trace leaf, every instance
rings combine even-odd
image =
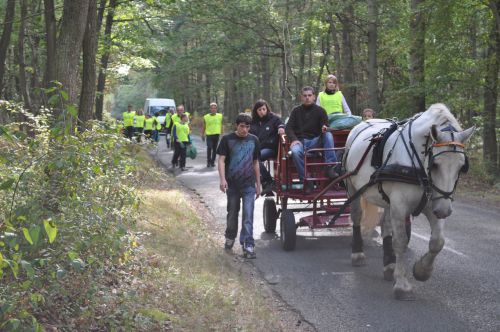
[[[0,126],[0,136],[2,136],[2,135],[6,137],[10,142],[13,142],[15,140],[14,138],[8,131],[4,126]]]
[[[37,227],[30,228],[29,232],[34,245],[37,245],[39,240],[40,230],[41,229],[40,226],[35,226]]]
[[[24,227],[23,226],[22,231],[26,240],[32,245],[34,244],[28,229]]]
[[[43,222],[46,233],[49,239],[49,243],[53,243],[53,242],[55,239],[58,231],[56,226],[55,225],[53,226],[50,220],[44,220]]]
[[[56,274],[57,278],[57,279],[61,279],[62,278],[66,275],[66,271],[63,269],[58,269]]]
[[[85,267],[85,263],[79,258],[72,260],[71,264],[72,268],[79,272]]]
[[[34,276],[35,272],[35,271],[30,263],[24,260],[21,260],[21,265],[22,267],[26,272],[29,278],[32,278]]]
[[[57,95],[52,95],[48,100],[48,104],[52,106],[56,106],[59,101],[59,96]]]
[[[78,259],[78,255],[77,253],[73,251],[69,251],[68,253],[68,257],[72,260],[76,259],[77,257]]]
[[[60,90],[60,93],[63,99],[66,101],[68,100],[68,93],[66,91],[62,90]]]
[[[0,190],[3,190],[10,189],[12,185],[13,184],[15,183],[15,179],[14,178],[10,178],[6,180],[1,184],[0,185]]]
[[[5,324],[5,325],[0,326],[3,328],[5,326],[7,331],[17,331],[19,330],[21,325],[21,321],[19,319],[11,318]]]
[[[17,262],[10,260],[5,261],[8,263],[10,267],[15,278],[17,279],[17,275],[18,273],[19,267]]]
[[[67,108],[68,113],[72,115],[73,117],[77,117],[78,116],[78,112],[76,107],[73,105],[69,105]]]

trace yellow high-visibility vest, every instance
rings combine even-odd
[[[145,119],[145,124],[144,129],[147,130],[153,130],[154,120],[153,118],[149,118]]]
[[[172,114],[168,113],[165,116],[165,120],[164,125],[165,123],[165,128],[169,128],[171,123]]]
[[[155,122],[156,120],[156,130],[161,130],[161,124],[159,120],[158,121],[157,117],[154,116],[152,117]]]
[[[205,135],[214,135],[218,134],[220,135],[222,131],[222,119],[223,117],[221,113],[209,113],[211,114],[207,114],[204,116],[205,128]]]
[[[138,128],[144,128],[145,116],[143,115],[136,115],[135,118],[136,124],[135,122],[135,127]]]
[[[125,127],[133,126],[134,124],[134,120],[135,112],[129,112],[127,111],[123,113],[123,122]]]
[[[175,126],[175,131],[177,138],[178,141],[181,142],[188,142],[189,140],[189,135],[190,131],[189,126],[186,122],[185,124],[179,123],[177,123],[173,126]]]
[[[337,91],[336,93],[330,95],[324,92],[320,92],[318,96],[320,100],[320,106],[324,108],[326,111],[328,115],[334,113],[341,113],[343,112],[342,101],[343,96],[341,91]]]

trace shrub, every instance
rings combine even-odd
[[[0,106],[16,118],[23,120],[0,127],[0,276],[2,284],[0,296],[0,329],[10,330],[25,329],[30,326],[34,330],[41,329],[36,318],[43,316],[47,299],[68,295],[63,286],[74,278],[84,280],[86,275],[104,269],[110,264],[125,260],[133,240],[127,230],[134,222],[139,202],[134,190],[136,165],[133,158],[134,152],[129,142],[120,136],[118,127],[108,124],[93,122],[91,130],[79,133],[70,126],[51,126],[50,112],[44,110],[37,116],[27,113],[18,105],[5,102]],[[81,298],[68,300],[68,310],[73,310],[87,297],[92,296],[92,289],[79,289]]]

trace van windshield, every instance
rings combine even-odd
[[[149,114],[153,115],[157,112],[159,112],[159,116],[165,116],[168,111],[170,108],[171,107],[159,106],[150,106],[149,109]]]

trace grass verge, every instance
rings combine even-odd
[[[289,312],[256,275],[251,265],[237,260],[235,256],[225,253],[214,235],[212,218],[192,196],[162,171],[155,168],[150,159],[141,155],[143,170],[139,175],[142,185],[138,192],[142,200],[137,228],[134,233],[133,252],[130,256],[124,257],[123,264],[112,269],[98,281],[96,296],[90,305],[93,309],[80,317],[77,325],[83,330],[186,331],[313,331],[305,325],[297,324],[297,314]]]

